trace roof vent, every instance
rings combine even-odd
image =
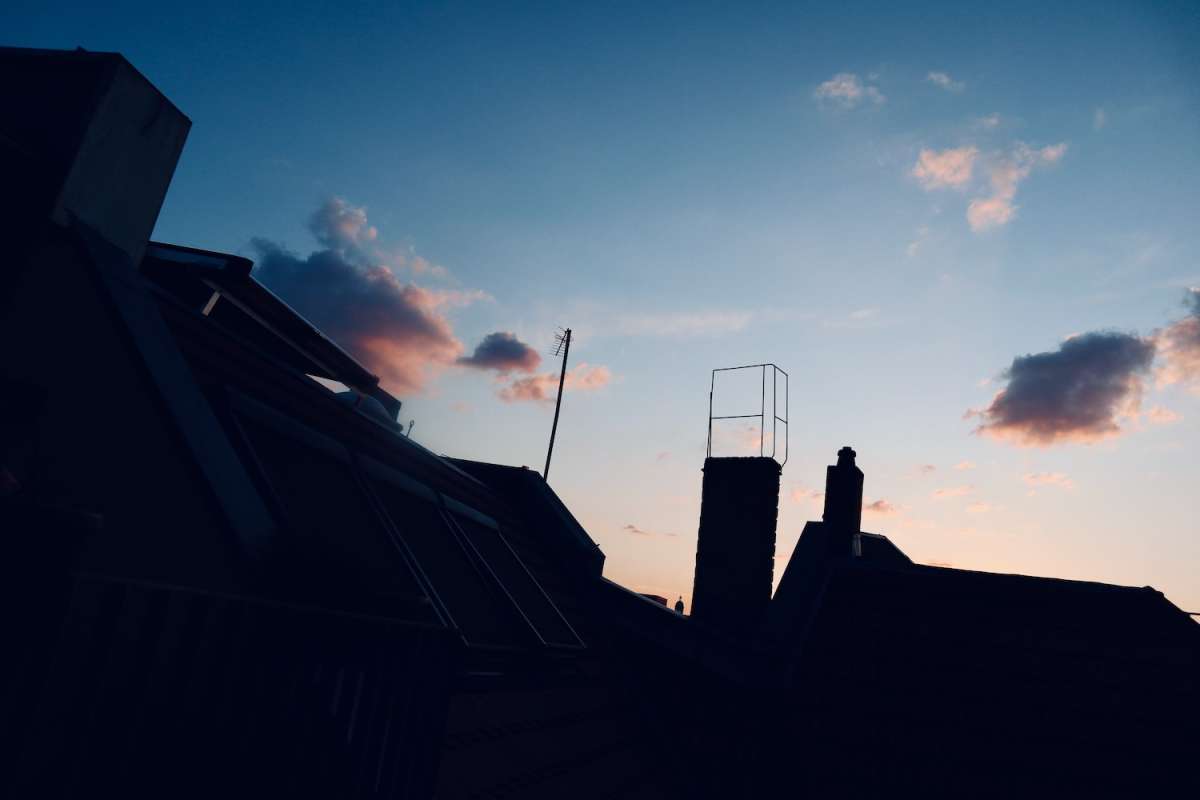
[[[381,402],[371,396],[352,391],[343,391],[335,395],[338,401],[358,411],[368,417],[398,432],[404,432],[402,427],[388,412]]]

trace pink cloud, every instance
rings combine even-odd
[[[968,207],[967,218],[972,230],[978,232],[1005,225],[1014,218],[1018,208],[1014,202],[1019,184],[1028,177],[1036,166],[1054,164],[1061,160],[1067,149],[1066,142],[1035,149],[1020,142],[1009,155],[1002,158],[993,166],[990,177],[992,192],[990,196],[972,200]]]
[[[498,396],[507,402],[531,401],[536,402],[553,402],[556,396],[559,378],[558,373],[548,372],[515,379],[500,388]],[[601,388],[609,383],[612,377],[610,370],[604,366],[592,366],[586,363],[581,363],[568,371],[564,383],[564,391],[572,390],[589,391]]]
[[[1157,385],[1162,386],[1177,384],[1191,384],[1200,389],[1200,286],[1188,290],[1185,296],[1185,304],[1188,308],[1188,315],[1156,333],[1154,337],[1162,363],[1156,373]]]
[[[921,184],[924,189],[929,190],[951,187],[963,187],[970,181],[979,150],[973,145],[939,151],[924,149],[920,151],[917,163],[910,172]]]
[[[658,535],[670,537],[677,537],[678,533],[668,532],[660,533],[647,530],[639,527],[633,524],[627,524],[622,526],[622,530],[633,535],[644,536],[654,536]]]
[[[936,499],[964,496],[974,491],[974,487],[969,485],[960,485],[962,486],[940,488],[934,491],[931,495]]]
[[[956,464],[955,464],[953,468],[960,471],[970,470],[975,468],[975,464],[968,460],[964,460]]]
[[[1022,477],[1024,482],[1031,487],[1042,486],[1054,486],[1065,489],[1070,489],[1074,487],[1074,483],[1066,474],[1059,472],[1040,472],[1038,473],[1028,473]]]
[[[797,487],[790,492],[790,497],[793,503],[802,504],[810,500],[819,501],[824,498],[824,492],[817,490],[810,490],[804,487]]]
[[[863,512],[885,515],[894,513],[898,510],[894,504],[882,499],[878,499],[873,502],[863,505]]]
[[[487,297],[483,292],[433,289],[401,280],[389,265],[381,263],[378,247],[378,231],[370,225],[364,208],[350,205],[338,197],[324,202],[309,219],[309,229],[322,248],[303,258],[270,241],[256,238],[251,242],[258,255],[255,276],[372,371],[388,390],[402,395],[420,392],[438,372],[455,362],[463,352],[446,312],[455,306],[465,306]]]
[[[976,514],[982,514],[989,513],[993,510],[993,506],[991,504],[980,501],[968,504],[965,510],[969,513]]]
[[[968,222],[972,230],[978,232],[1005,225],[1015,216],[1016,208],[1012,201],[1012,194],[1006,196],[1000,195],[972,200],[968,206],[967,215]]]

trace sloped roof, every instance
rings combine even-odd
[[[790,587],[791,613],[774,633],[785,646],[778,674],[779,707],[773,719],[765,763],[774,763],[795,750],[805,751],[808,770],[796,786],[821,797],[846,790],[859,797],[971,784],[973,796],[1021,796],[1051,790],[1068,795],[1133,792],[1154,795],[1185,774],[1196,789],[1200,775],[1179,766],[1200,740],[1200,625],[1151,588],[913,565],[903,566],[837,556],[809,571],[806,581]]]

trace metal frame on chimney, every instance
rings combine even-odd
[[[707,445],[706,452],[707,457],[712,457],[712,433],[714,420],[747,419],[760,418],[759,456],[777,459],[778,446],[778,424],[783,422],[785,435],[783,456],[780,466],[785,465],[788,459],[789,446],[788,439],[789,378],[787,373],[772,363],[764,363],[712,369],[710,385]],[[762,374],[760,411],[756,414],[728,415],[713,416],[713,396],[715,389],[715,381],[718,372],[727,372],[759,368]],[[772,371],[772,448],[769,454],[765,451],[765,420],[766,377],[768,368]],[[781,374],[784,379],[784,416],[778,416],[778,378]]]

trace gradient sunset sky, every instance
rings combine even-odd
[[[790,373],[790,458],[783,472],[777,578],[806,519],[819,519],[824,466],[851,444],[866,475],[865,529],[888,535],[918,562],[1156,587],[1189,612],[1200,602],[1200,104],[1200,20],[1197,3],[870,4],[644,3],[383,3],[16,3],[0,9],[4,44],[121,52],[193,120],[193,128],[155,233],[157,240],[243,254],[257,261],[258,277],[360,357],[403,399],[414,438],[440,454],[542,468],[553,408],[553,331],[567,325],[577,333],[551,482],[608,557],[606,575],[637,590],[690,599],[711,368],[772,360]],[[757,411],[756,391],[730,384],[719,398],[727,414]],[[720,453],[739,453],[754,437],[738,426],[719,436]]]

